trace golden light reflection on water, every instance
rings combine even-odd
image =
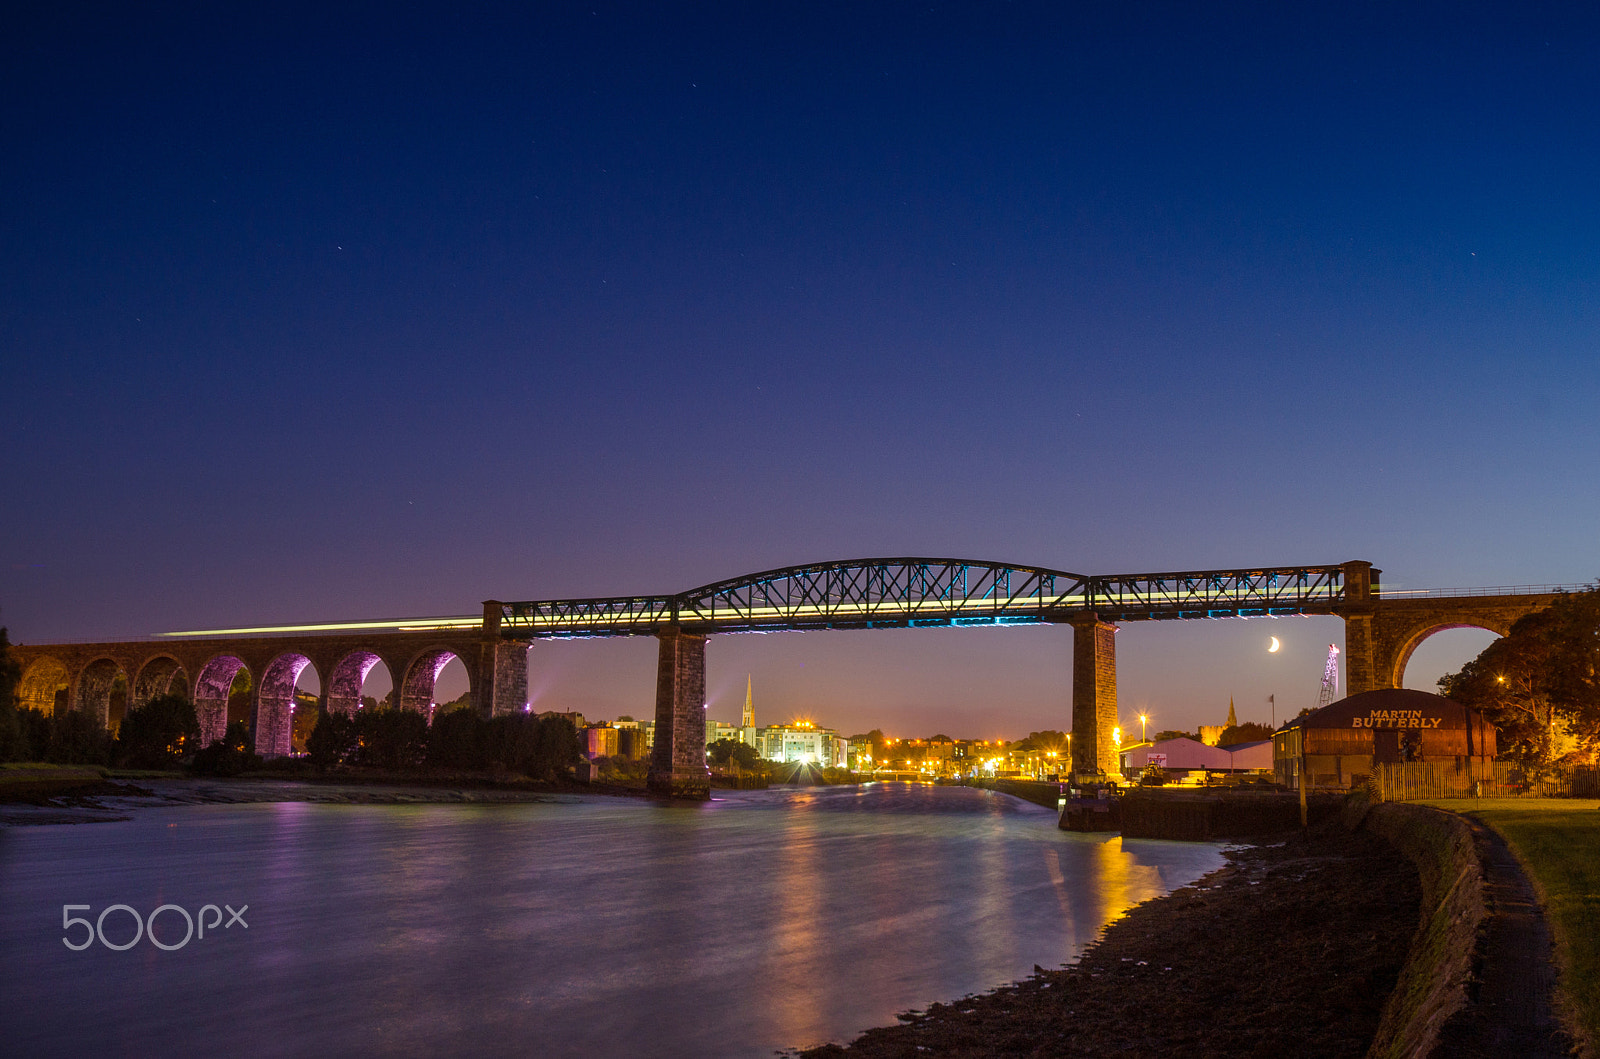
[[[816,988],[819,977],[828,974],[821,909],[823,881],[816,823],[804,809],[809,798],[802,794],[794,806],[801,811],[790,818],[783,830],[783,845],[775,865],[777,917],[769,959],[769,972],[781,983],[771,998],[773,1022],[786,1039],[799,1041],[811,1039],[824,1020],[821,1005],[822,991]]]
[[[1088,857],[1086,874],[1094,883],[1079,892],[1088,897],[1091,910],[1088,918],[1100,929],[1126,914],[1132,907],[1166,892],[1158,869],[1150,864],[1141,862],[1135,851],[1128,848],[1120,836],[1115,836],[1091,846]]]

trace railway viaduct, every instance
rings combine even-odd
[[[265,757],[288,754],[296,683],[309,665],[321,680],[320,708],[351,714],[359,707],[362,683],[380,661],[393,677],[397,706],[431,713],[436,678],[451,658],[459,658],[467,670],[472,701],[489,714],[521,708],[526,704],[528,642],[485,635],[481,621],[468,627],[445,627],[356,633],[340,632],[14,646],[11,651],[21,664],[20,704],[50,713],[58,706],[85,711],[107,726],[113,685],[120,675],[126,683],[129,709],[160,695],[174,692],[194,701],[205,743],[221,737],[226,726],[229,691],[241,669],[251,675],[251,713],[255,749]]]
[[[707,637],[720,632],[1053,623],[1073,627],[1072,769],[1081,775],[1115,770],[1117,721],[1116,632],[1125,622],[1298,614],[1334,614],[1345,620],[1347,690],[1352,693],[1399,686],[1412,651],[1428,636],[1448,628],[1477,627],[1504,636],[1519,617],[1547,607],[1558,592],[1585,586],[1388,593],[1370,563],[1094,576],[1007,564],[955,559],[899,558],[838,561],[765,571],[672,595],[484,603],[481,616],[238,630],[127,642],[20,645],[12,648],[24,671],[19,694],[26,707],[83,709],[106,725],[112,685],[120,674],[126,683],[130,708],[168,691],[192,696],[207,740],[223,734],[229,690],[241,668],[252,675],[252,728],[257,752],[270,756],[288,753],[295,683],[308,665],[320,677],[322,709],[353,713],[367,673],[381,660],[393,676],[400,708],[430,711],[437,675],[453,656],[463,661],[475,707],[490,716],[527,707],[527,651],[533,639],[648,635],[657,638],[656,725],[650,776],[651,788],[674,796],[706,797],[710,785],[704,755],[705,649]]]

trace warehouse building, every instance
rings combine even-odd
[[[1311,788],[1348,788],[1362,784],[1379,764],[1432,763],[1459,777],[1463,790],[1477,779],[1492,774],[1492,761],[1496,752],[1496,730],[1480,713],[1439,695],[1408,689],[1384,689],[1351,696],[1286,724],[1273,736],[1274,770],[1278,781],[1292,787],[1299,786],[1302,761]]]

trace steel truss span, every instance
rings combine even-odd
[[[1091,576],[1033,567],[958,559],[901,557],[839,561],[784,568],[719,582],[675,595],[500,603],[500,633],[510,638],[642,635],[670,626],[704,632],[1022,624],[1063,622],[1092,615],[1110,621],[1328,613],[1347,598],[1343,564],[1334,565]]]

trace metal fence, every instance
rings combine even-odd
[[[1600,797],[1600,768],[1589,766],[1558,768],[1538,774],[1512,762],[1491,762],[1474,762],[1460,769],[1452,764],[1420,762],[1376,765],[1368,783],[1375,801],[1397,801],[1473,797]]]

